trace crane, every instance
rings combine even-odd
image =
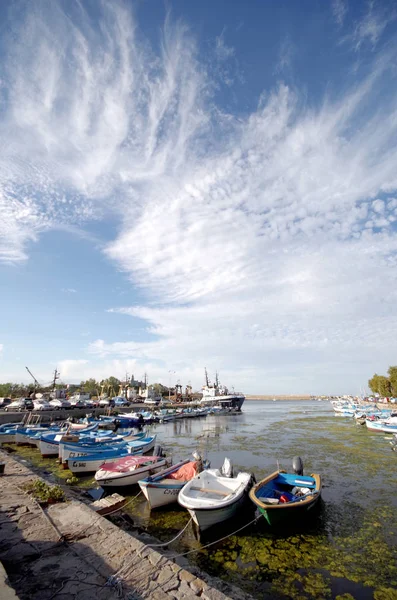
[[[40,387],[40,385],[36,378],[34,376],[31,372],[27,366],[25,367],[29,374],[30,374],[34,381],[35,386],[34,391],[35,392],[36,392],[36,388]]]

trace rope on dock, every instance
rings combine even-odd
[[[146,544],[147,547],[162,547],[167,546],[179,538],[184,532],[185,531],[192,520],[192,518],[189,519],[189,520],[182,530],[173,538],[167,542],[159,544]]]

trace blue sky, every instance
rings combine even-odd
[[[198,389],[203,383],[205,365],[212,373],[219,369],[222,382],[248,393],[360,393],[373,373],[386,371],[396,353],[397,105],[396,101],[397,11],[394,2],[311,1],[218,2],[0,2],[0,210],[2,226],[0,230],[0,381],[27,381],[26,364],[43,384],[56,366],[65,382],[132,374],[168,384],[171,376]]]

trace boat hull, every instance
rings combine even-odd
[[[139,485],[151,508],[157,508],[177,502],[179,492],[185,484],[185,481],[181,482],[170,480],[170,483],[164,481],[159,483],[155,482],[151,483],[144,481],[139,481]]]
[[[15,433],[1,433],[0,436],[0,445],[3,443],[15,443]]]
[[[54,440],[53,442],[47,441],[41,439],[39,443],[39,449],[41,454],[43,458],[53,457],[57,457],[58,456],[59,448],[59,442]]]
[[[396,424],[392,424],[384,423],[378,421],[374,421],[366,420],[366,425],[368,429],[369,430],[373,432],[388,433],[392,434],[397,433],[397,422]]]
[[[145,479],[147,476],[158,472],[164,469],[169,464],[170,460],[168,459],[164,459],[155,464],[142,468],[137,469],[131,472],[120,473],[118,476],[109,476],[107,471],[105,469],[97,471],[95,478],[98,483],[101,487],[126,487],[137,484],[141,479]]]
[[[85,460],[85,457],[81,457],[69,458],[67,461],[67,468],[75,475],[85,475],[91,473],[95,473],[103,465],[107,462],[113,462],[114,460],[124,455],[119,454],[111,457],[103,457],[96,460]]]
[[[285,505],[282,510],[265,509],[262,507],[258,506],[259,512],[264,516],[267,523],[271,526],[279,525],[283,523],[297,523],[310,511],[316,506],[320,499],[320,495],[317,495],[309,504],[302,506],[291,504],[291,506]]]
[[[193,520],[201,532],[209,529],[215,525],[228,520],[236,515],[246,500],[246,493],[244,493],[233,503],[227,506],[219,508],[193,509],[187,509]]]
[[[235,409],[240,410],[245,400],[245,395],[234,395],[222,396],[218,395],[213,397],[209,396],[203,397],[200,401],[200,406],[212,406],[216,404],[221,404],[225,403]]]

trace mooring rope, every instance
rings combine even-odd
[[[216,544],[238,533],[247,527],[251,525],[260,519],[264,515],[260,514],[260,515],[251,521],[240,528],[229,534],[215,541],[209,543],[199,548],[193,549],[183,553],[172,556],[167,556],[168,559],[173,560],[177,558],[185,556],[192,553],[199,552],[208,547]]]
[[[184,532],[187,528],[190,523],[191,523],[192,519],[191,517],[189,520],[180,532],[173,538],[167,542],[159,544],[147,544],[144,546],[151,547],[162,547],[166,546],[170,544],[179,538]]]

